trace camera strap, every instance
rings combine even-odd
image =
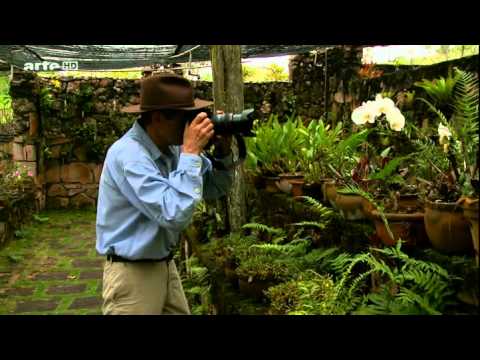
[[[246,146],[244,138],[241,135],[237,134],[232,135],[235,137],[237,143],[238,149],[238,160],[233,162],[231,166],[227,168],[222,162],[211,155],[207,153],[207,156],[210,160],[211,161],[214,168],[220,170],[226,171],[227,170],[231,170],[244,161],[246,157]]]

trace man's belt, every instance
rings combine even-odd
[[[113,262],[117,262],[136,263],[145,263],[158,262],[162,262],[166,261],[168,263],[173,259],[174,255],[175,254],[171,253],[167,257],[159,259],[138,259],[134,260],[128,259],[115,255],[107,255],[107,260]]]

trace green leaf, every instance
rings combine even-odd
[[[49,220],[49,218],[47,217],[42,217],[36,214],[33,215],[34,220],[38,221],[39,222],[48,222]]]
[[[387,147],[386,149],[381,152],[380,156],[384,158],[386,158],[388,155],[391,149],[391,147]]]
[[[385,180],[389,178],[394,172],[401,163],[401,162],[410,157],[411,156],[405,156],[401,157],[397,157],[391,160],[386,164],[384,168],[372,174],[370,174],[369,179],[372,180]]]

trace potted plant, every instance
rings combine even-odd
[[[303,180],[303,174],[299,173],[300,168],[298,160],[300,151],[304,138],[298,131],[300,122],[300,118],[288,117],[286,122],[280,123],[277,115],[271,115],[267,122],[260,125],[257,121],[253,130],[256,136],[247,139],[248,156],[246,162],[247,168],[254,172],[262,181],[257,182],[258,185],[265,184],[266,191],[271,192],[276,192],[280,190],[278,186],[280,180],[289,184],[291,180],[297,180],[294,184],[298,184],[298,180]]]
[[[322,119],[318,120],[313,120],[309,122],[308,126],[304,126],[299,129],[300,134],[304,136],[305,140],[304,145],[301,150],[301,155],[298,159],[303,173],[304,173],[305,188],[308,194],[319,199],[323,196],[322,191],[322,187],[325,182],[332,179],[330,175],[330,171],[328,165],[332,159],[335,146],[339,142],[342,131],[342,122],[338,123],[335,128],[330,128],[330,125],[325,125]]]
[[[458,202],[462,206],[464,217],[469,221],[470,225],[470,229],[474,247],[476,263],[477,267],[479,266],[479,224],[478,226],[479,220],[479,199],[477,198],[462,197]]]
[[[343,206],[347,198],[356,199],[358,195],[344,194],[340,195],[337,190],[338,187],[345,184],[345,180],[351,177],[352,170],[358,162],[358,147],[365,142],[369,133],[368,129],[359,132],[350,134],[348,137],[337,142],[328,153],[329,157],[326,157],[326,166],[327,174],[322,184],[323,201],[328,203],[333,207],[338,209],[337,199],[340,201],[340,206]]]
[[[391,188],[403,180],[401,176],[397,174],[397,169],[403,158],[396,158],[399,148],[404,148],[396,142],[405,143],[404,137],[400,134],[405,126],[405,118],[393,101],[378,94],[375,100],[365,102],[352,112],[352,120],[357,127],[366,127],[370,130],[362,140],[360,158],[352,164],[348,172],[340,173],[337,182],[337,186],[344,186],[336,190],[335,205],[343,214],[346,219],[356,220],[369,218],[374,208],[370,197],[381,198],[391,193]],[[363,191],[355,191],[359,188]]]
[[[476,211],[474,207],[470,208],[467,204],[475,204],[479,192],[478,179],[478,78],[473,74],[455,68],[455,83],[453,99],[449,118],[430,101],[423,98],[419,99],[428,105],[430,110],[438,117],[438,145],[434,148],[437,152],[436,156],[437,162],[430,161],[436,175],[427,180],[425,211],[425,223],[428,236],[434,248],[448,253],[459,252],[469,252],[474,248],[473,244],[469,221],[465,218],[462,203],[470,214],[470,210]],[[473,199],[465,202],[465,198]]]

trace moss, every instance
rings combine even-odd
[[[3,284],[2,288],[10,287],[14,288],[31,287],[35,288],[33,294],[28,296],[12,295],[5,298],[0,298],[0,314],[14,313],[17,301],[26,301],[60,299],[59,307],[53,311],[24,313],[27,314],[84,314],[91,313],[93,309],[68,310],[75,298],[86,296],[98,296],[97,290],[100,280],[80,280],[79,276],[84,269],[71,267],[72,257],[61,255],[65,248],[80,241],[82,247],[90,250],[85,259],[98,259],[95,252],[90,249],[94,246],[93,242],[86,241],[82,238],[88,233],[90,238],[95,238],[95,212],[88,210],[59,211],[51,210],[40,213],[41,218],[49,218],[46,222],[32,222],[22,228],[22,238],[13,241],[0,251],[0,270],[11,273],[9,281]],[[77,285],[79,284],[87,284],[86,290],[79,294],[64,294],[53,296],[46,293],[48,288],[59,285]],[[34,278],[37,273],[66,272],[73,277],[66,280],[38,280]],[[9,255],[18,256],[19,262],[13,262],[9,260]]]

